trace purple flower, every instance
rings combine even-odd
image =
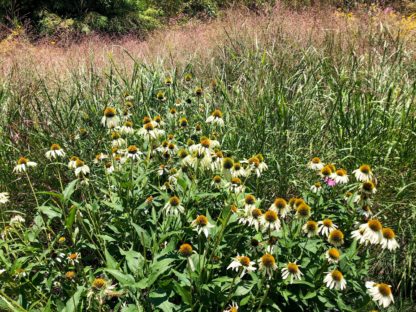
[[[332,187],[336,185],[336,181],[333,179],[326,177],[325,176],[324,181],[329,187]]]

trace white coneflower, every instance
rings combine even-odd
[[[244,217],[239,220],[239,222],[243,224],[247,224],[254,227],[256,230],[257,232],[260,228],[261,224],[261,220],[262,214],[261,210],[257,208],[253,208],[246,212]]]
[[[214,176],[212,180],[211,185],[212,186],[217,189],[220,189],[224,187],[224,184],[222,179],[219,175],[215,175],[217,176]]]
[[[67,258],[68,262],[72,265],[74,265],[79,262],[79,260],[81,257],[80,253],[76,252],[74,253],[72,253],[68,254]]]
[[[360,229],[362,228],[355,230],[351,232],[351,237],[355,240],[357,240],[359,244],[363,244],[367,245],[369,242],[365,236],[364,235],[365,229]]]
[[[224,125],[224,121],[222,118],[222,113],[219,109],[215,109],[210,116],[206,119],[206,123],[211,123],[218,126],[223,127]]]
[[[270,230],[271,231],[277,230],[276,231],[280,230],[281,224],[281,223],[278,216],[276,212],[272,210],[267,210],[261,217],[261,224],[263,227],[265,232],[266,231]]]
[[[376,189],[374,183],[371,181],[365,181],[361,186],[361,191],[368,194],[375,194],[377,190]]]
[[[308,164],[308,168],[312,169],[313,170],[321,170],[324,166],[324,165],[318,157],[315,157],[311,159]]]
[[[76,162],[75,167],[75,173],[76,177],[84,176],[89,174],[90,173],[90,169],[81,159],[77,159]]]
[[[342,290],[346,288],[346,281],[342,273],[338,270],[334,270],[332,271],[327,273],[326,277],[324,278],[324,282],[329,289],[333,289]]]
[[[323,167],[322,167],[319,172],[319,175],[323,178],[327,180],[328,179],[332,179],[331,177],[334,172],[331,165],[327,165]]]
[[[220,146],[219,142],[217,140],[213,140],[206,137],[202,137],[199,144],[194,144],[189,147],[190,152],[197,152],[199,156],[200,155],[211,155],[214,149]]]
[[[230,191],[236,193],[240,193],[244,192],[245,187],[244,186],[239,178],[232,178],[230,184]]]
[[[191,154],[190,154],[186,156],[186,157],[182,159],[182,165],[186,167],[189,167],[195,170],[197,168],[198,164],[198,157],[196,152]]]
[[[230,172],[233,178],[234,177],[245,177],[247,176],[247,172],[239,162],[235,162],[233,166],[233,168],[231,168]]]
[[[349,182],[349,178],[345,169],[338,169],[338,170],[331,174],[331,178],[335,181],[336,184],[346,184]]]
[[[328,236],[331,231],[337,228],[338,227],[334,224],[333,223],[331,219],[325,219],[322,221],[318,221],[318,233],[324,236]]]
[[[299,270],[300,265],[297,265],[295,260],[295,262],[289,262],[282,270],[282,278],[285,280],[289,278],[290,278],[290,284],[292,284],[294,279],[297,280],[295,279],[301,280],[303,273]]]
[[[373,214],[373,213],[370,206],[368,205],[363,205],[357,209],[359,214],[363,215],[366,219],[370,218]]]
[[[200,161],[200,165],[201,169],[208,170],[212,169],[211,168],[212,159],[210,155],[209,154],[205,154]],[[200,155],[199,158],[201,157]]]
[[[103,160],[107,159],[108,157],[109,156],[103,153],[100,153],[96,155],[93,162],[94,164],[98,164],[99,163]]]
[[[192,220],[191,226],[195,228],[194,230],[197,231],[198,234],[204,233],[207,238],[208,238],[210,229],[215,227],[216,226],[210,223],[209,222],[207,217],[203,215],[199,215],[193,222]]]
[[[1,192],[0,195],[0,204],[4,204],[8,202],[9,202],[9,193],[7,192]]]
[[[244,198],[244,210],[247,212],[255,208],[256,208],[255,202],[256,204],[256,199],[253,195],[249,194],[247,194]]]
[[[261,271],[265,271],[268,276],[269,274],[269,278],[272,276],[273,272],[274,271],[278,268],[276,264],[275,259],[271,254],[266,253],[258,260],[259,264],[259,270]]]
[[[370,166],[365,164],[366,165],[362,165],[357,169],[353,171],[353,172],[357,180],[362,182],[366,182],[372,180],[373,176],[373,174]]]
[[[247,162],[249,164],[249,168],[251,171],[251,172],[255,173],[257,177],[260,177],[262,173],[268,169],[268,167],[264,160],[263,156],[260,154],[258,154],[248,159],[247,161],[242,161],[242,163],[246,163]]]
[[[76,167],[76,162],[79,158],[76,156],[72,156],[69,161],[68,164],[68,168],[71,169],[75,169]]]
[[[164,126],[165,124],[165,123],[162,119],[160,115],[159,115],[155,117],[154,118],[152,122],[153,123],[155,127],[159,128]]]
[[[138,131],[138,134],[146,141],[155,140],[164,135],[164,131],[162,129],[156,128],[154,126],[151,122],[147,122],[149,123],[144,124],[142,128]]]
[[[133,159],[131,160],[136,160],[140,159],[140,154],[141,154],[137,147],[134,145],[130,145],[127,149],[127,157]]]
[[[326,260],[327,258],[328,263],[333,264],[335,264],[339,262],[340,256],[340,251],[338,249],[334,248],[330,248],[325,254]]]
[[[363,230],[363,234],[364,238],[370,242],[372,244],[377,244],[381,243],[383,237],[382,232],[382,225],[379,220],[374,219],[370,219],[367,223],[363,224],[362,223],[358,229]]]
[[[305,234],[307,234],[308,238],[315,236],[318,234],[318,226],[317,222],[310,220],[309,219],[302,227],[302,229]]]
[[[399,245],[396,240],[394,231],[390,228],[384,228],[383,227],[382,232],[383,237],[381,243],[383,249],[387,249],[391,251],[393,251],[398,248],[399,248]]]
[[[19,225],[25,222],[25,220],[22,216],[18,215],[13,216],[10,220],[10,224],[11,226],[15,225]]]
[[[376,283],[371,281],[367,281],[365,285],[368,290],[368,292],[371,296],[373,300],[374,301],[383,307],[386,308],[392,303],[394,303],[394,299],[392,294],[391,287],[390,285],[382,283]]]
[[[311,192],[315,193],[319,193],[321,191],[322,187],[322,186],[320,182],[317,182],[313,184],[310,188]]]
[[[211,166],[211,170],[215,172],[220,171],[221,171],[223,163],[223,159],[224,157],[222,152],[220,151],[216,151],[214,154],[213,152]]]
[[[235,257],[231,263],[227,268],[232,270],[239,271],[241,267],[241,271],[240,278],[242,278],[247,272],[251,272],[257,270],[254,266],[255,262],[251,261],[249,257],[245,256],[239,256],[239,255]]]
[[[171,215],[179,215],[180,213],[184,213],[185,209],[184,208],[181,204],[180,199],[176,196],[172,196],[169,200],[164,207],[164,210],[166,214]]]
[[[126,121],[120,129],[120,133],[124,134],[125,135],[130,135],[134,133],[133,124],[131,121]]]
[[[59,144],[52,144],[50,148],[50,150],[45,153],[46,158],[50,159],[49,160],[58,158],[59,157],[63,157],[65,156],[65,152],[63,150],[60,146]]]
[[[30,167],[36,167],[38,163],[34,162],[28,160],[30,159],[24,157],[20,157],[17,162],[17,165],[14,167],[13,172],[19,173],[22,172],[26,172],[26,170]]]
[[[239,305],[238,307],[237,303],[234,302],[230,305],[229,305],[227,309],[222,312],[238,312]]]
[[[104,111],[104,115],[101,120],[101,124],[106,127],[111,129],[117,127],[120,121],[119,117],[116,114],[116,109],[111,107],[107,107]]]
[[[303,202],[297,207],[296,212],[296,217],[301,219],[305,219],[309,218],[310,214],[311,214],[311,210],[310,206]]]
[[[118,131],[114,131],[111,133],[112,143],[112,147],[115,148],[121,148],[125,146],[126,144],[126,143],[125,139],[122,138],[120,133]]]
[[[328,242],[332,245],[336,247],[340,246],[344,244],[344,236],[343,232],[338,229],[333,229],[330,233],[328,237]]]
[[[269,209],[275,211],[279,214],[279,216],[283,218],[289,213],[291,208],[290,207],[287,203],[285,199],[281,198],[276,198],[273,203],[270,207]]]
[[[115,169],[112,163],[113,162],[107,162],[105,165],[105,170],[107,174],[111,174],[113,173]]]

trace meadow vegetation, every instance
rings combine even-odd
[[[144,42],[130,36],[115,40],[99,35],[62,47],[50,39],[35,45],[19,29],[0,42],[1,63],[0,94],[0,192],[8,192],[1,197],[0,286],[1,309],[13,311],[224,311],[297,311],[411,311],[416,294],[416,219],[415,198],[416,89],[415,42],[416,18],[373,7],[351,13],[329,9],[293,11],[279,5],[266,11],[228,10],[211,22],[195,22],[153,32]],[[373,300],[379,292],[383,300]]]

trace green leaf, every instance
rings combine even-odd
[[[70,210],[65,222],[65,225],[67,229],[68,229],[72,228],[73,222],[74,224],[77,208],[75,205],[73,205]]]
[[[52,219],[57,217],[61,218],[62,216],[61,212],[55,207],[47,206],[41,206],[37,208],[43,213],[48,216],[49,219]]]
[[[105,271],[111,274],[113,277],[117,279],[121,286],[126,287],[132,286],[135,284],[135,280],[134,277],[129,274],[125,274],[115,269],[106,269]]]
[[[75,190],[76,185],[78,181],[77,179],[75,180],[74,180],[67,185],[63,192],[64,201],[66,202],[69,201],[70,197],[71,197]]]
[[[105,255],[107,268],[112,269],[116,269],[118,265],[118,264],[115,260],[110,254],[106,247],[105,251]]]
[[[189,290],[185,289],[187,288],[183,286],[178,283],[179,282],[174,281],[174,288],[177,294],[178,293],[181,297],[183,302],[187,304],[191,304],[192,300],[192,296]]]
[[[82,286],[78,286],[77,290],[73,296],[67,301],[66,306],[62,311],[63,312],[73,312],[77,311],[78,306],[80,301],[81,295],[83,292],[85,288]]]

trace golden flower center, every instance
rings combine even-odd
[[[207,217],[206,217],[203,215],[199,215],[196,219],[196,223],[200,226],[206,226],[208,224],[208,220]]]
[[[138,152],[138,148],[134,145],[132,145],[127,148],[129,149],[127,149],[129,154],[136,154]]]
[[[75,161],[79,158],[76,156],[72,156],[70,159],[70,161]]]
[[[314,185],[316,188],[320,188],[321,187],[321,183],[319,182],[315,182]]]
[[[17,163],[20,165],[25,165],[27,164],[29,160],[28,159],[24,157],[21,157],[19,158]]]
[[[317,228],[317,223],[314,221],[308,221],[306,225],[307,230],[310,232],[315,232]]]
[[[72,253],[67,257],[71,260],[76,260],[78,257],[77,253]]]
[[[179,198],[176,196],[174,196],[170,198],[169,202],[171,206],[178,206],[180,202]]]
[[[335,229],[330,232],[330,240],[337,243],[341,243],[342,242],[344,238],[344,235],[340,230],[336,229]]]
[[[125,127],[132,127],[133,125],[134,124],[130,121],[126,121],[124,124]]]
[[[254,208],[251,213],[252,217],[256,219],[258,219],[262,214],[261,210],[257,208]]]
[[[362,186],[365,191],[371,192],[374,188],[375,187],[373,183],[374,182],[368,181],[366,182],[364,182]]]
[[[150,121],[148,124],[147,122],[144,126],[144,129],[149,132],[150,130],[151,132],[154,128],[154,127]]]
[[[300,216],[305,217],[309,216],[310,212],[310,207],[304,203],[303,203],[297,208],[297,212]]]
[[[96,278],[93,282],[93,287],[97,289],[101,289],[106,285],[106,281],[102,278]]]
[[[241,169],[241,164],[239,163],[234,163],[234,170],[235,170],[237,171]]]
[[[216,183],[220,183],[221,181],[221,177],[217,175],[218,176],[214,176],[213,179],[213,181]]]
[[[232,184],[239,185],[241,184],[241,180],[240,179],[235,177],[236,178],[232,178],[231,181]]]
[[[294,203],[296,207],[298,207],[303,204],[305,203],[303,199],[299,198],[295,198],[297,199],[294,199]]]
[[[224,158],[223,161],[223,168],[226,169],[231,169],[233,166],[234,162],[231,158],[227,157],[228,158]]]
[[[220,118],[222,117],[222,113],[219,109],[215,109],[212,114],[213,117]]]
[[[255,198],[254,196],[249,194],[250,195],[246,195],[245,198],[245,202],[247,205],[251,205],[255,203]]]
[[[154,120],[155,122],[160,123],[162,121],[161,116],[160,117],[159,115],[155,117]]]
[[[142,123],[145,124],[149,123],[150,121],[151,123],[151,118],[149,116],[145,116],[143,119]]]
[[[297,264],[293,263],[288,263],[287,267],[288,271],[292,274],[294,274],[298,273],[299,269]]]
[[[369,165],[361,165],[359,169],[362,173],[367,174],[369,174],[371,171],[371,169]]]
[[[192,254],[192,250],[193,250],[191,245],[186,243],[184,244],[182,244],[179,249],[179,253],[183,256],[187,257],[191,255]]]
[[[332,227],[333,224],[331,219],[324,219],[323,221],[323,225],[326,227]]]
[[[67,273],[66,271],[65,277],[70,280],[72,280],[75,276],[75,272],[73,271],[68,271]]]
[[[342,280],[343,276],[343,275],[340,271],[336,270],[335,270],[331,272],[332,279],[338,282],[340,282]]]
[[[312,158],[311,162],[315,164],[317,164],[321,163],[321,161],[319,157],[316,157]]]
[[[111,135],[113,140],[119,139],[121,137],[119,133],[117,132],[112,132]]]
[[[177,112],[175,108],[171,108],[170,111],[171,114],[176,114],[176,112]]]
[[[180,124],[182,127],[186,127],[188,124],[188,122],[186,118],[181,118],[180,120]]]
[[[52,144],[50,150],[56,150],[54,151],[59,150],[61,149],[61,148],[59,144]]]
[[[263,265],[266,267],[270,268],[274,266],[275,264],[275,259],[272,255],[268,254],[266,254],[262,256],[261,260]]]
[[[332,248],[328,250],[328,254],[331,259],[338,260],[340,256],[340,252],[336,248]]]
[[[210,140],[207,138],[201,140],[201,145],[206,148],[209,148],[210,146]]]
[[[395,235],[394,231],[390,228],[383,228],[382,231],[383,237],[386,239],[390,240],[394,238],[395,236]]]
[[[331,175],[332,171],[330,167],[328,166],[326,166],[321,169],[321,173],[323,176],[327,176]]]
[[[114,108],[108,107],[104,110],[104,116],[108,118],[111,118],[115,116],[116,114],[116,110]]]
[[[383,283],[381,283],[377,285],[379,292],[385,297],[387,297],[391,295],[391,289],[388,284]]]
[[[75,163],[76,167],[78,168],[84,166],[85,162],[80,159],[77,159]]]
[[[382,229],[382,224],[377,220],[373,219],[368,221],[368,226],[372,231],[377,232],[381,231]]]
[[[271,223],[276,221],[278,217],[276,212],[272,210],[268,210],[265,214],[265,220]]]
[[[284,209],[287,205],[287,201],[282,198],[276,198],[274,201],[274,203],[275,207],[279,209]]]
[[[174,145],[176,144],[170,143],[168,147],[170,150],[174,150],[176,146]]]
[[[239,260],[240,263],[244,266],[248,267],[250,264],[250,258],[246,256],[240,256],[238,260]]]
[[[259,161],[258,157],[254,156],[252,157],[248,160],[249,164],[254,165],[256,167],[258,167],[260,163],[260,159]]]
[[[336,169],[336,174],[341,177],[344,176],[346,176],[346,171],[343,169],[338,169],[337,171]]]

